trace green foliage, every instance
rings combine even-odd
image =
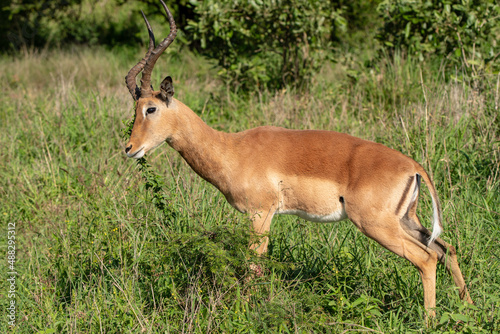
[[[203,1],[175,0],[166,3],[173,11],[180,32],[174,47],[185,44],[219,63],[219,77],[237,92],[238,90],[254,92],[263,89],[280,90],[287,87],[305,88],[310,86],[312,76],[325,64],[325,60],[344,62],[342,50],[348,49],[361,62],[369,67],[397,51],[416,57],[421,61],[434,57],[442,57],[447,77],[462,80],[475,80],[484,74],[499,71],[500,39],[500,5],[494,0],[475,0],[417,1],[409,0],[313,1],[307,0]],[[158,39],[168,31],[162,7],[157,0],[90,0],[48,1],[16,0],[4,2],[0,9],[0,28],[7,33],[0,35],[0,50],[36,49],[74,44],[117,46],[147,42],[146,31],[139,12],[143,9],[153,25]],[[343,64],[350,68],[353,79],[357,79],[356,64],[348,61]]]
[[[43,21],[39,33],[41,40],[54,45],[70,44],[105,45],[126,44],[137,43],[139,40],[140,32],[144,27],[139,17],[133,15],[137,7],[134,3],[129,4],[116,0],[105,2],[93,2],[87,0],[69,7],[56,10],[51,17],[46,17]]]
[[[1,8],[1,14],[5,19],[0,23],[7,33],[1,36],[3,43],[0,44],[0,50],[5,51],[11,48],[15,50],[22,49],[36,49],[48,46],[57,46],[71,44],[102,45],[113,46],[117,44],[135,44],[141,42],[146,30],[139,12],[141,8],[148,14],[155,14],[148,17],[154,22],[156,17],[161,14],[159,7],[154,5],[137,1],[113,0],[109,1],[89,0],[66,0],[48,1],[16,0]],[[166,19],[162,16],[162,22]]]
[[[23,47],[44,46],[38,39],[39,30],[43,25],[43,20],[47,18],[54,18],[54,14],[59,11],[63,11],[72,6],[79,5],[82,0],[66,0],[46,1],[24,0],[19,0],[15,1],[3,1],[0,5],[0,13],[2,19],[0,23],[0,27],[3,33],[0,36],[0,50],[4,50],[11,46],[17,49]]]
[[[500,4],[495,0],[472,0],[468,1],[456,0],[434,1],[392,0],[385,0],[379,5],[378,9],[384,19],[384,25],[378,38],[390,49],[399,48],[407,50],[411,54],[415,54],[422,60],[429,55],[435,55],[449,58],[456,65],[463,61],[466,65],[491,66],[498,70],[498,57],[500,50],[498,39],[500,32]]]
[[[373,43],[375,38],[375,34],[377,30],[383,23],[377,11],[377,7],[381,0],[361,0],[357,1],[343,0],[330,1],[330,5],[338,12],[345,21],[345,26],[332,25],[331,39],[336,47],[356,49],[362,48],[364,51],[375,46]]]
[[[148,164],[146,158],[142,157],[137,162],[138,168],[144,180],[144,188],[151,193],[152,197],[151,201],[158,210],[163,213],[166,220],[165,223],[168,224],[174,219],[176,215],[175,211],[170,202],[169,197],[165,192],[166,185],[163,181],[161,176],[156,173],[152,169],[150,164]],[[125,126],[123,130],[123,138],[126,142],[131,134],[135,119],[135,114],[133,119],[123,122]]]
[[[312,75],[328,57],[330,52],[330,35],[332,27],[344,29],[346,24],[341,15],[326,2],[302,0],[290,0],[228,1],[210,1],[197,2],[195,10],[199,17],[198,21],[190,21],[188,28],[195,39],[199,39],[203,53],[218,60],[221,68],[220,75],[233,86],[249,90],[257,90],[263,88],[277,89],[289,85],[297,87],[307,85]]]
[[[136,161],[142,176],[145,182],[144,185],[146,190],[150,191],[152,197],[151,201],[158,210],[163,213],[166,220],[165,223],[167,224],[171,222],[175,217],[176,213],[170,202],[169,196],[165,193],[166,189],[162,176],[159,175],[152,170],[150,165],[149,165],[144,157]]]

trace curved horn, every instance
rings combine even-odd
[[[140,61],[130,70],[125,78],[126,83],[129,90],[134,100],[137,100],[141,94],[140,89],[137,85],[136,80],[137,75],[142,71],[155,46],[155,40],[154,36],[153,31],[143,11],[141,10],[142,15],[148,29],[149,39],[149,45],[148,50],[144,58]]]
[[[170,26],[170,32],[168,36],[152,51],[150,56],[147,60],[142,74],[141,83],[141,97],[148,97],[152,95],[151,80],[151,74],[154,66],[158,58],[173,41],[176,38],[177,30],[173,16],[168,8],[162,0],[160,0],[162,5],[165,9]]]

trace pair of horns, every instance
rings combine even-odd
[[[152,28],[145,15],[141,9],[141,12],[148,29],[149,37],[149,45],[148,50],[144,58],[135,65],[128,73],[125,79],[128,88],[134,100],[137,100],[141,97],[148,97],[152,96],[151,75],[154,65],[160,56],[173,41],[177,35],[177,30],[173,16],[168,8],[162,0],[160,1],[166,12],[170,27],[170,33],[155,49],[155,40]],[[141,87],[138,87],[136,81],[136,77],[142,70]]]

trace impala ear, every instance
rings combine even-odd
[[[173,95],[174,95],[174,90],[171,76],[167,76],[162,82],[160,88],[160,90],[161,98],[166,102],[167,106],[171,103]]]

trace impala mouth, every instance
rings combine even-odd
[[[139,159],[143,157],[145,153],[144,147],[141,147],[139,150],[134,153],[127,153],[126,155],[130,158],[132,158]]]

